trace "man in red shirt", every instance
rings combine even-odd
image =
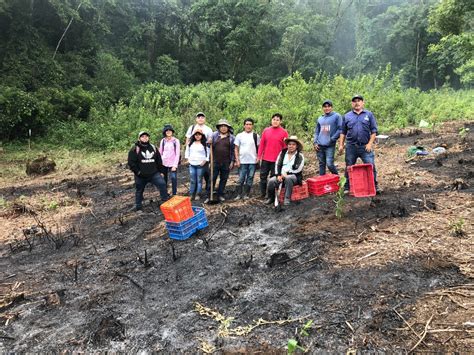
[[[282,149],[287,147],[286,146],[284,139],[288,137],[288,133],[285,129],[281,127],[282,115],[276,112],[272,117],[271,126],[266,128],[262,133],[261,139],[258,151],[258,159],[260,163],[260,187],[261,197],[265,199],[267,188],[267,183],[268,175],[273,176],[275,173],[275,163],[278,156]]]

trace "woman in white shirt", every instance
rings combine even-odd
[[[186,147],[185,156],[189,163],[190,183],[190,194],[193,200],[200,200],[200,195],[202,191],[202,179],[206,163],[209,161],[209,150],[206,144],[206,138],[201,129],[196,129],[194,133],[191,137],[189,143]]]

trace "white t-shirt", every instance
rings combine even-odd
[[[200,125],[196,124],[189,127],[186,133],[186,138],[191,138],[192,134],[198,129],[201,129],[203,132],[208,142],[211,137],[213,132],[211,128],[206,125]]]
[[[236,136],[234,144],[239,147],[239,159],[241,164],[255,164],[257,160],[257,151],[255,145],[254,132],[247,133],[245,131],[240,133]],[[257,133],[257,145],[261,144],[260,143],[260,137]]]

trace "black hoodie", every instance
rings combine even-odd
[[[167,169],[163,166],[161,156],[158,150],[155,146],[149,143],[145,144],[137,141],[128,154],[128,165],[135,175],[145,178],[151,177],[158,172],[161,173],[165,173]]]

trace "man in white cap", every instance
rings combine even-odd
[[[299,140],[297,136],[290,136],[284,140],[287,147],[280,152],[277,158],[275,166],[275,176],[269,179],[267,193],[268,199],[264,202],[267,204],[273,203],[275,196],[275,190],[279,184],[283,183],[285,188],[284,205],[290,205],[292,191],[295,184],[301,185],[303,179],[302,172],[304,165],[304,156],[300,153],[303,149],[303,144]]]
[[[148,183],[153,183],[160,192],[161,200],[166,202],[169,198],[164,177],[166,169],[163,165],[160,153],[156,147],[149,142],[150,134],[146,131],[141,131],[138,136],[138,140],[131,149],[128,154],[128,165],[135,176],[136,191],[135,198],[135,211],[142,211],[143,192]]]

